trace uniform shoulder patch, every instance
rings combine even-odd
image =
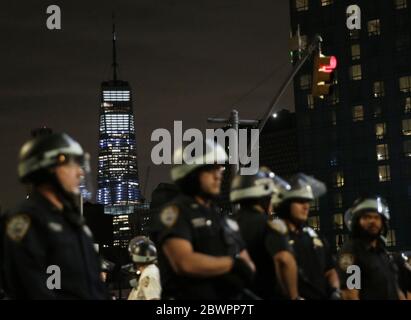
[[[31,218],[26,214],[16,214],[9,218],[6,224],[6,233],[8,237],[12,240],[17,242],[22,240],[26,234],[30,227],[31,223]]]
[[[180,212],[179,208],[175,205],[168,205],[170,206],[167,206],[161,211],[160,215],[160,219],[163,224],[168,227],[172,227],[175,223],[176,222]]]
[[[338,264],[341,270],[346,271],[348,267],[354,264],[354,257],[352,254],[348,253],[344,253],[342,254],[341,254],[338,260]]]
[[[270,228],[276,231],[281,234],[285,234],[284,235],[288,233],[288,229],[287,226],[283,220],[277,219],[270,220],[267,221],[267,222]]]

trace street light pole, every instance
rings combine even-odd
[[[239,154],[238,147],[239,127],[240,125],[255,126],[259,124],[259,120],[252,120],[240,119],[239,112],[235,109],[233,109],[230,114],[230,118],[208,118],[206,122],[213,123],[218,123],[231,126],[235,130],[234,141],[234,146],[230,145],[230,151],[229,153],[233,155],[237,155],[237,161],[235,163],[231,163],[230,165],[231,181],[239,171]]]

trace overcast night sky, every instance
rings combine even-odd
[[[16,162],[18,151],[23,142],[29,138],[31,129],[46,125],[56,131],[65,131],[77,139],[92,156],[93,174],[96,180],[98,141],[98,130],[101,81],[111,79],[111,13],[115,11],[119,70],[119,79],[129,81],[132,88],[137,140],[139,178],[147,198],[159,182],[169,180],[168,167],[158,167],[151,163],[150,154],[154,143],[150,141],[151,132],[157,128],[172,128],[173,120],[182,120],[184,129],[193,128],[206,129],[208,116],[228,116],[233,104],[259,82],[275,70],[275,76],[250,95],[238,102],[236,106],[242,118],[261,118],[268,105],[290,68],[288,47],[289,29],[289,0],[126,0],[113,1],[81,1],[76,5],[74,1],[39,1],[3,3],[0,13],[0,37],[2,41],[0,87],[0,129],[1,163],[0,203],[7,209],[24,197],[24,190],[17,181]],[[53,4],[59,5],[62,13],[62,30],[48,30],[46,8]],[[284,108],[293,109],[293,97],[290,89],[280,105]],[[149,165],[151,173],[148,182],[145,175]]]

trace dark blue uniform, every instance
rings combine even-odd
[[[352,275],[346,271],[350,265],[356,265],[360,268],[361,274],[361,288],[359,291],[360,300],[395,300],[399,299],[398,290],[397,268],[386,250],[383,241],[378,241],[376,247],[372,247],[369,242],[358,239],[354,239],[347,242],[340,251],[338,261],[338,269],[341,281],[341,289],[347,289],[347,279]]]
[[[48,200],[38,193],[34,193],[11,214],[7,217],[5,229],[4,244],[4,266],[7,294],[11,299],[104,299],[108,296],[99,276],[100,270],[100,260],[94,247],[91,232],[85,224],[79,212],[73,208],[65,207],[62,211],[53,206]],[[61,289],[50,289],[50,283],[58,284],[58,282],[47,280],[51,276],[59,275],[55,270],[50,273],[46,273],[49,266],[59,266],[61,277]]]
[[[237,219],[240,227],[241,233],[251,258],[256,266],[256,274],[251,290],[257,295],[263,299],[284,299],[284,297],[276,277],[274,258],[276,254],[282,251],[292,251],[287,233],[287,228],[284,222],[278,219],[271,221],[267,215],[254,209],[242,209],[237,212]]]
[[[162,296],[166,299],[223,299],[238,298],[241,293],[241,280],[234,274],[227,274],[222,276],[208,277],[200,277],[180,275],[175,273],[161,247],[167,239],[174,238],[184,239],[190,242],[195,252],[213,256],[233,256],[243,250],[245,247],[240,235],[238,225],[235,221],[228,219],[215,207],[208,208],[200,205],[192,198],[184,195],[180,195],[164,207],[159,217],[163,227],[159,234],[158,242],[159,248],[159,261],[162,283]]]
[[[327,242],[322,238],[310,227],[304,227],[294,231],[290,231],[289,235],[291,244],[297,261],[298,269],[298,283],[299,293],[303,298],[312,300],[327,299],[329,298],[332,289],[329,285],[325,275],[329,271],[335,268],[335,262],[332,256]]]

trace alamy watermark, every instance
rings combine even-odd
[[[55,265],[50,265],[49,267],[48,265],[46,272],[48,274],[52,274],[47,278],[46,282],[46,285],[49,290],[52,290],[61,289],[61,271],[59,266]]]
[[[174,121],[173,135],[169,130],[162,128],[157,129],[152,132],[151,139],[152,142],[158,142],[153,148],[151,152],[151,159],[153,163],[157,165],[164,164],[182,164],[183,162],[187,164],[211,164],[216,163],[223,164],[224,162],[217,159],[216,150],[204,150],[204,140],[212,140],[217,142],[221,147],[225,149],[228,155],[228,163],[240,166],[240,175],[251,175],[257,173],[259,166],[259,129],[239,129],[238,132],[232,128],[226,129],[206,129],[205,138],[202,132],[198,129],[192,128],[188,129],[183,132],[182,121]],[[183,149],[183,156],[179,158],[173,159],[174,150]],[[200,155],[214,151],[214,157],[209,157],[205,158]],[[183,147],[184,142],[189,143]]]

